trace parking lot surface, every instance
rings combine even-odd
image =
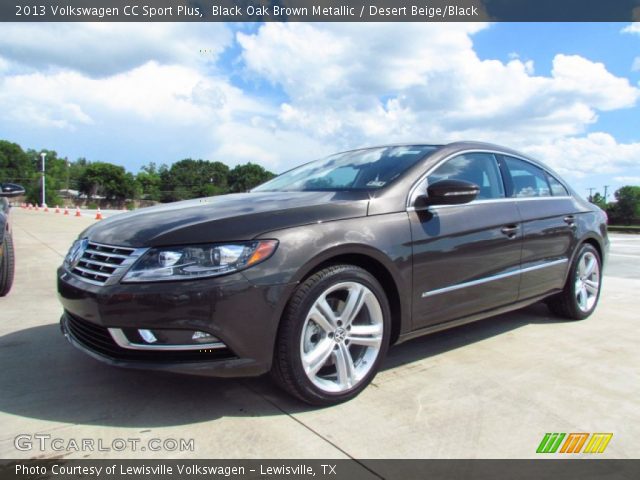
[[[102,364],[74,349],[63,337],[57,325],[61,311],[55,292],[55,271],[77,233],[95,221],[89,216],[78,218],[15,208],[12,213],[17,257],[16,279],[12,292],[0,302],[0,458],[51,457],[180,458],[532,458],[545,432],[613,432],[609,447],[598,458],[640,458],[640,333],[637,297],[640,286],[640,235],[611,235],[612,245],[599,309],[585,322],[568,322],[555,317],[541,304],[392,347],[380,374],[359,397],[343,405],[321,409],[304,406],[277,389],[268,378],[242,379],[215,379],[116,369]],[[145,447],[151,439],[192,439],[193,451],[153,451]],[[16,436],[42,434],[64,449],[39,448],[38,440],[16,449]],[[101,442],[102,450],[73,450],[73,443],[86,439]],[[112,450],[116,439],[140,439],[136,449]]]

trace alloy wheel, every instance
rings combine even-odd
[[[383,339],[384,328],[383,313],[380,303],[373,292],[361,283],[351,281],[334,284],[320,294],[311,307],[304,322],[300,342],[300,351],[304,372],[312,383],[321,390],[332,393],[342,393],[353,389],[372,369],[380,352]]]
[[[592,252],[586,251],[579,260],[576,271],[575,286],[575,296],[578,308],[583,312],[588,312],[593,308],[597,300],[600,286],[600,270],[597,257]]]

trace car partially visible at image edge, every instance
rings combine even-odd
[[[20,185],[9,183],[0,183],[0,297],[6,296],[10,291],[13,284],[15,268],[15,257],[13,240],[9,214],[11,207],[7,199],[25,194],[24,188]]]

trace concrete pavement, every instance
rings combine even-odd
[[[352,402],[320,410],[301,405],[273,386],[268,378],[224,380],[122,370],[103,365],[71,347],[59,332],[58,321],[61,310],[55,295],[55,271],[75,236],[95,220],[14,209],[12,214],[17,255],[16,281],[12,292],[0,301],[0,457],[5,458],[45,457],[250,458],[532,458],[545,432],[614,432],[614,436],[602,458],[640,458],[640,333],[635,295],[640,285],[640,236],[612,235],[612,252],[599,309],[585,322],[568,322],[552,317],[543,304],[423,338],[393,348],[375,382]],[[193,439],[194,452],[87,451],[16,450],[15,436],[45,433],[67,445],[68,441],[90,438],[111,446],[114,439],[140,438],[143,446],[149,438]]]

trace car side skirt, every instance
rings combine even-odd
[[[538,302],[555,294],[560,292],[561,288],[550,292],[523,300],[491,310],[478,313],[468,316],[453,320],[430,326],[403,334],[401,334],[395,344],[399,344],[412,339],[452,328],[499,315],[505,313],[520,309]]]

